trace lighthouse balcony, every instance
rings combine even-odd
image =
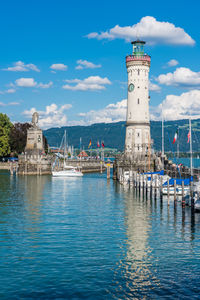
[[[152,58],[148,55],[144,54],[145,55],[138,55],[140,56],[134,55],[130,55],[126,56],[126,62],[137,61],[145,61],[150,63],[151,59]]]

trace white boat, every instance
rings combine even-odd
[[[185,195],[189,194],[190,190],[190,183],[193,182],[193,178],[191,177],[186,179],[177,178],[173,178],[169,179],[169,189],[168,186],[168,182],[166,181],[163,185],[163,195],[168,195],[168,188],[169,190],[169,195],[174,195],[175,190],[174,187],[176,181],[176,194],[178,195],[182,195],[182,185],[184,182],[184,195]]]
[[[83,176],[83,173],[76,168],[72,166],[65,166],[65,169],[64,170],[56,171],[52,171],[52,175],[55,177],[79,177]]]
[[[182,195],[182,186],[176,186],[176,195]],[[188,186],[184,186],[184,193],[185,195],[189,194],[190,190],[190,187]],[[169,186],[169,195],[174,195],[174,186]],[[168,195],[168,189],[167,187],[163,187],[163,195]]]
[[[66,130],[65,132],[61,143],[60,150],[61,150],[63,144],[64,151],[63,158],[64,159],[63,164],[63,169],[61,170],[54,170],[56,163],[59,158],[58,154],[57,157],[54,163],[52,170],[52,176],[55,177],[82,177],[83,175],[83,174],[77,167],[71,166],[66,164],[66,152],[67,154],[66,147]]]

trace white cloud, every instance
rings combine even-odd
[[[163,84],[168,86],[172,86],[191,87],[200,87],[200,72],[194,72],[188,68],[186,68],[180,67],[182,68],[178,68],[172,73],[170,72],[166,74],[163,74],[159,75],[157,79],[160,84]]]
[[[109,85],[111,84],[110,80],[106,77],[103,78],[99,76],[91,76],[82,80],[79,79],[65,80],[67,83],[76,83],[75,85],[71,85],[67,84],[63,86],[63,89],[74,90],[86,91],[88,90],[92,91],[97,90],[101,90],[105,89],[105,85]]]
[[[0,106],[13,106],[20,105],[20,103],[18,102],[14,102],[6,103],[0,102]]]
[[[163,102],[157,107],[151,107],[151,119],[154,120],[160,120],[161,118],[162,104],[163,106],[163,115],[165,120],[171,120],[186,119],[190,117],[195,118],[200,118],[200,90],[192,90],[190,91],[182,94],[178,96],[176,95],[167,95]]]
[[[39,114],[39,126],[44,129],[45,129],[53,127],[57,127],[66,126],[67,124],[67,117],[64,112],[72,107],[72,105],[70,104],[66,104],[59,107],[54,103],[53,103],[50,105],[46,106],[45,111],[38,111]],[[29,110],[25,110],[22,114],[28,118],[31,119],[32,115],[35,111],[37,111],[34,107]]]
[[[158,92],[162,89],[161,88],[160,86],[156,84],[151,82],[150,80],[149,82],[149,90],[152,91]]]
[[[53,84],[53,82],[51,81],[48,83],[38,83],[33,79],[35,78],[20,78],[16,80],[15,79],[15,83],[17,87],[30,87],[41,88],[45,89],[50,88]]]
[[[50,82],[45,84],[44,83],[40,83],[36,86],[44,89],[50,88],[53,84],[53,83],[51,80]]]
[[[174,59],[170,59],[172,60],[168,61],[167,65],[170,67],[176,66],[180,63],[176,60]]]
[[[12,88],[7,90],[4,92],[11,94],[11,93],[15,93],[16,91],[16,90]]]
[[[9,67],[2,70],[6,71],[21,72],[26,72],[32,70],[37,72],[41,72],[40,71],[37,67],[36,65],[32,64],[25,64],[25,63],[21,61],[17,61],[19,62],[15,62],[13,65],[15,66],[11,67]]]
[[[108,105],[104,108],[100,110],[92,110],[86,113],[81,113],[80,112],[79,117],[81,117],[81,121],[78,122],[78,124],[85,125],[87,125],[95,123],[110,123],[115,122],[122,121],[126,119],[127,101],[127,99],[123,99],[123,100],[116,103],[113,103]]]
[[[67,70],[68,66],[62,63],[56,63],[58,64],[53,64],[49,67],[53,70],[59,70],[63,71]]]
[[[95,64],[86,60],[80,60],[82,59],[78,60],[77,61],[78,66],[76,66],[76,69],[80,69],[78,70],[84,69],[88,69],[88,68],[90,69],[99,68],[102,66],[99,64]]]
[[[16,92],[17,91],[13,88],[9,88],[11,89],[8,89],[4,91],[0,91],[0,94],[11,94]]]
[[[22,87],[35,87],[37,84],[33,78],[20,78],[15,81],[15,82],[17,86]]]
[[[127,41],[131,41],[138,37],[146,41],[150,44],[161,44],[184,45],[194,45],[195,41],[181,28],[177,27],[173,24],[168,22],[163,22],[157,21],[154,17],[150,16],[146,16],[141,19],[140,22],[131,26],[120,27],[119,24],[105,32],[98,33],[94,32],[87,35],[88,38],[95,38],[100,40],[103,39],[108,39],[112,40],[118,38],[123,39]]]

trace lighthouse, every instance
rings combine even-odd
[[[132,42],[133,48],[133,54],[126,56],[126,65],[128,76],[128,90],[127,107],[126,126],[125,149],[125,156],[132,158],[142,157],[148,154],[151,139],[150,136],[149,106],[149,72],[151,59],[150,56],[144,53],[144,48],[145,42],[143,41],[137,40]]]

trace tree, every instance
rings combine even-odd
[[[13,126],[13,125],[10,121],[9,117],[5,114],[0,113],[0,156],[6,156],[10,154],[10,150],[9,137],[10,131]]]
[[[11,152],[13,152],[17,154],[24,152],[26,144],[27,136],[27,130],[32,127],[32,125],[28,123],[15,123],[10,132],[10,140]],[[46,154],[48,151],[48,145],[47,140],[45,136],[43,136],[43,143]]]
[[[6,114],[0,113],[0,126],[5,129],[4,133],[8,135],[6,136],[9,136],[10,131],[13,126],[13,124],[11,122],[9,118]]]
[[[9,134],[10,139],[10,143],[11,151],[18,154],[23,153],[26,145],[27,134],[27,130],[31,127],[31,124],[27,123],[15,123],[10,132],[10,136]]]
[[[6,133],[6,129],[0,126],[0,156],[6,156],[10,154],[10,150],[9,139],[8,135]]]

